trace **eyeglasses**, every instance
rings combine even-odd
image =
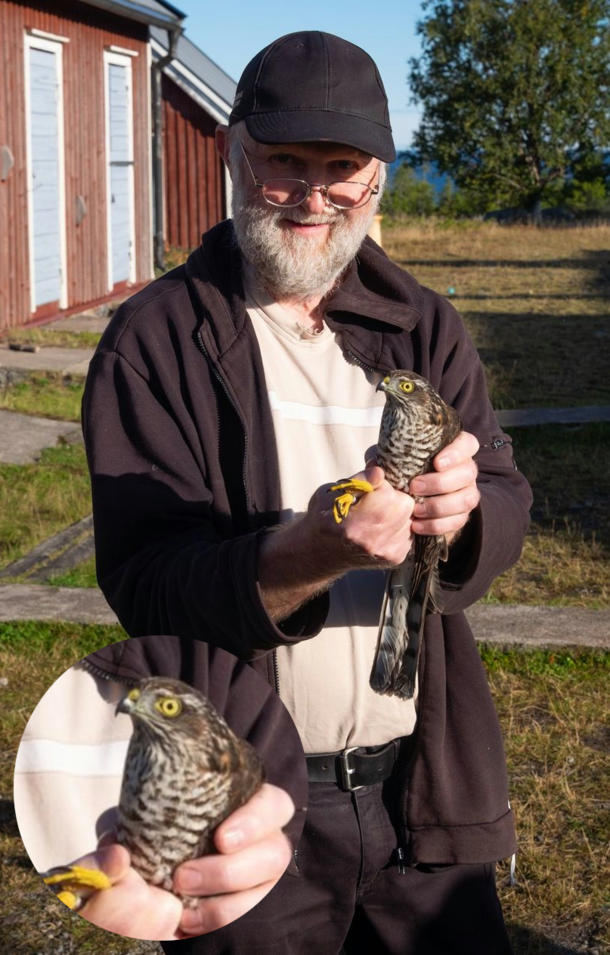
[[[240,138],[240,146],[256,187],[262,189],[262,194],[267,203],[277,207],[295,207],[300,205],[315,191],[319,191],[326,202],[339,209],[355,209],[366,205],[372,196],[379,194],[379,185],[372,187],[368,184],[351,180],[345,181],[336,181],[327,185],[315,184],[310,184],[303,180],[286,178],[273,178],[263,182],[259,181],[254,172]]]

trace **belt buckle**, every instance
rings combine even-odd
[[[339,754],[339,763],[342,786],[344,791],[354,791],[364,787],[363,785],[355,786],[351,785],[351,775],[356,771],[354,767],[349,767],[348,755],[361,747],[354,746],[346,749]]]

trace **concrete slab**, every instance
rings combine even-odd
[[[610,611],[598,611],[574,607],[563,608],[537,606],[476,604],[466,612],[476,640],[509,646],[522,645],[528,648],[565,647],[579,646],[610,649]]]
[[[31,416],[0,409],[0,463],[21,464],[33,463],[38,459],[43,449],[55,446],[60,438],[69,443],[76,443],[82,441],[82,433],[79,425],[74,422],[68,422]]]
[[[89,332],[102,333],[106,328],[110,320],[110,316],[103,316],[84,313],[57,320],[46,327],[50,330],[55,330],[77,332]]]
[[[496,412],[499,423],[502,428],[546,424],[577,424],[600,421],[610,421],[610,406],[584,406],[580,407],[558,408],[540,408],[501,410]]]
[[[66,375],[83,376],[87,374],[89,363],[94,353],[94,349],[45,347],[34,353],[14,351],[5,346],[0,345],[0,368],[28,371],[51,371]]]
[[[53,620],[77,623],[88,623],[111,624],[117,623],[117,618],[98,589],[92,588],[58,588],[42,585],[16,584],[8,584],[0,587],[0,621],[39,620]]]
[[[583,647],[610,650],[610,611],[594,611],[578,608],[533,607],[521,605],[488,605],[480,604],[468,609],[467,614],[477,641],[509,646],[521,646],[525,649]],[[118,620],[98,588],[56,588],[44,585],[8,584],[0,586],[0,621],[37,620],[55,620],[78,623],[114,624]]]

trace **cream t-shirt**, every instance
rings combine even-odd
[[[291,315],[258,288],[247,288],[247,309],[260,345],[279,457],[282,510],[282,520],[287,521],[304,514],[310,497],[320,485],[349,476],[364,469],[366,449],[376,444],[385,396],[376,390],[380,375],[367,371],[344,354],[341,333],[334,333],[326,324],[318,334],[302,329]],[[351,746],[375,746],[412,733],[415,723],[415,701],[377,695],[368,684],[374,657],[385,578],[384,571],[352,571],[331,587],[330,610],[324,630],[314,638],[277,651],[280,696],[293,717],[307,753],[335,752]]]

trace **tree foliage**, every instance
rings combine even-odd
[[[424,0],[425,17],[417,27],[423,41],[422,57],[412,60],[409,80],[415,101],[424,104],[423,119],[413,142],[418,161],[434,161],[442,171],[450,173],[457,186],[497,203],[516,204],[536,212],[551,186],[585,171],[602,148],[610,145],[610,0]]]
[[[431,216],[436,210],[435,191],[432,185],[424,180],[418,178],[414,170],[405,164],[396,169],[393,180],[384,195],[383,204],[383,211],[393,216]]]

